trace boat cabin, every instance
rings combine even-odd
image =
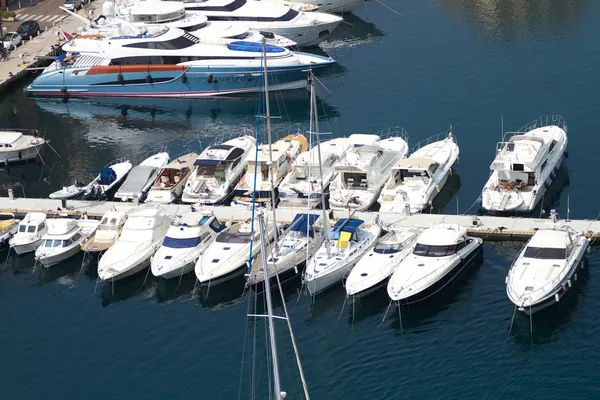
[[[96,230],[95,236],[95,240],[99,241],[108,240],[114,240],[125,223],[126,219],[126,214],[122,212],[115,212],[111,211],[104,214]]]
[[[240,163],[245,152],[243,149],[234,146],[226,145],[215,145],[210,147],[205,151],[195,160],[194,165],[196,168],[197,176],[213,177],[221,181],[227,180],[227,172],[235,168]]]
[[[226,227],[213,215],[204,215],[198,220],[196,215],[192,214],[185,215],[177,225],[171,227],[167,233],[163,241],[162,246],[176,249],[189,248],[195,247],[210,238],[213,234],[221,232]],[[171,259],[170,254],[164,258]],[[185,221],[190,219],[189,223]]]
[[[46,229],[46,214],[40,213],[28,213],[25,217],[19,224],[18,229],[18,233],[25,234],[30,234],[32,235]]]
[[[48,232],[44,237],[44,241],[41,247],[44,248],[53,248],[68,247],[78,242],[82,239],[82,235],[76,221],[72,219],[58,219],[50,222],[48,225]]]
[[[467,235],[466,229],[456,225],[437,225],[426,230],[420,235],[413,251],[413,255],[424,257],[447,257],[455,254],[470,243],[471,239]]]
[[[569,258],[572,251],[576,246],[576,245],[568,231],[562,230],[539,229],[527,244],[523,256],[524,258],[558,260],[564,260]]]
[[[0,151],[10,151],[21,146],[21,145],[25,144],[26,138],[27,136],[22,134],[21,132],[9,131],[0,131]]]
[[[335,170],[340,173],[343,186],[346,189],[368,189],[373,173],[378,166],[379,161],[384,152],[381,148],[374,146],[361,145],[361,146],[350,149],[335,167]]]
[[[165,166],[161,171],[152,189],[161,190],[169,190],[183,183],[190,173],[191,173],[189,157],[185,156],[173,161]]]
[[[439,164],[433,160],[428,158],[406,158],[408,159],[403,159],[398,162],[392,172],[392,178],[389,183],[388,187],[394,187],[405,184],[409,185],[414,184],[427,185],[432,178],[435,172],[438,168]]]

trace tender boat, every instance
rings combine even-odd
[[[225,228],[212,212],[207,213],[195,212],[188,212],[169,228],[161,246],[154,255],[151,262],[151,268],[152,274],[156,277],[167,279],[178,277],[193,271],[196,262],[202,254],[215,239],[217,235]]]
[[[411,304],[427,299],[440,291],[470,266],[471,262],[479,253],[479,249],[482,243],[482,239],[469,237],[465,228],[458,225],[439,224],[428,228],[419,235],[415,247],[410,255],[400,262],[388,283],[387,290],[389,296],[393,301],[397,301],[401,304]]]
[[[214,205],[219,204],[227,198],[246,170],[248,162],[255,145],[255,139],[250,136],[242,136],[217,145],[213,145],[204,150],[194,162],[194,169],[183,190],[182,201],[186,203],[197,203],[203,205]]]
[[[169,155],[165,152],[160,152],[149,157],[133,168],[122,185],[114,196],[115,200],[127,201],[131,201],[135,199],[143,200],[152,185],[156,180],[160,169],[169,163]]]
[[[104,254],[100,259],[98,265],[98,277],[104,281],[113,281],[125,278],[143,270],[149,266],[153,255],[160,246],[163,239],[171,224],[171,218],[156,208],[148,207],[129,214],[119,238]]]
[[[99,224],[93,233],[81,244],[81,248],[84,252],[94,254],[99,254],[109,249],[117,240],[122,230],[128,215],[124,212],[110,211],[104,214]]]
[[[390,175],[394,166],[407,155],[408,149],[406,132],[402,130],[398,136],[386,138],[369,145],[357,145],[348,151],[344,155],[335,166],[336,177],[331,183],[330,206],[335,209],[354,209],[358,211],[365,211],[375,204],[383,187]],[[379,135],[365,135],[365,139],[379,139]]]
[[[532,123],[512,134],[508,140],[497,144],[496,151],[496,156],[490,167],[492,172],[482,192],[482,206],[485,210],[497,212],[515,211],[520,212],[531,212],[543,197],[547,189],[556,177],[567,150],[567,125],[561,117],[554,117],[554,121],[542,120]]]
[[[362,256],[374,246],[381,232],[381,227],[377,224],[366,227],[363,220],[350,218],[344,218],[337,221],[329,233],[328,237],[315,253],[308,261],[304,275],[303,281],[312,296],[342,282],[343,278],[347,275]]]
[[[299,274],[299,266],[305,263],[308,258],[319,248],[324,238],[323,226],[319,222],[319,214],[310,214],[300,213],[295,216],[289,228],[281,234],[276,246],[271,246],[271,251],[267,257],[267,269],[268,277],[273,279],[277,274],[282,282],[290,279]],[[261,257],[256,257],[253,262],[250,272],[247,276],[247,282],[251,286],[264,282],[264,267]]]
[[[15,215],[12,213],[0,213],[0,246],[2,246],[9,243],[10,239],[17,233],[20,220],[15,218]]]
[[[56,219],[48,221],[48,231],[43,237],[43,243],[35,250],[35,259],[45,267],[49,267],[57,264],[75,255],[81,251],[80,245],[86,238],[87,232],[78,224],[78,220],[72,219]],[[94,222],[96,226],[99,221],[85,220],[90,223],[85,225],[91,227]]]
[[[405,257],[411,253],[422,230],[417,228],[399,226],[397,227],[392,227],[388,233],[379,240],[375,247],[368,251],[358,262],[349,274],[345,283],[346,293],[349,298],[359,298],[367,295],[379,288],[387,284],[388,280]]]
[[[34,159],[42,154],[44,146],[46,143],[45,139],[34,135],[27,135],[19,131],[12,131],[0,130],[0,163],[7,165],[12,162],[20,162]]]
[[[534,313],[560,301],[577,279],[577,269],[583,262],[583,258],[590,242],[582,233],[576,232],[567,227],[554,226],[550,228],[540,228],[533,236],[519,254],[510,269],[506,279],[506,292],[511,301],[519,310],[528,314]]]
[[[307,141],[303,134],[297,134],[289,135],[277,141],[271,145],[272,152],[272,156],[270,155],[269,144],[260,144],[258,151],[258,160],[253,154],[249,158],[247,171],[235,188],[234,193],[234,198],[232,204],[246,206],[251,205],[255,200],[257,204],[264,205],[271,201],[271,183],[276,190],[284,177],[288,174],[294,161],[307,147]],[[273,166],[269,167],[271,158],[273,161]],[[256,199],[252,198],[256,190]]]
[[[44,236],[47,232],[48,228],[46,221],[46,214],[35,212],[27,213],[23,220],[19,222],[16,233],[9,241],[9,245],[18,254],[23,254],[35,251],[41,244]]]
[[[252,236],[252,220],[231,225],[218,234],[214,242],[209,246],[198,260],[195,266],[195,273],[197,278],[202,285],[213,286],[242,275],[248,270],[247,264],[250,257],[250,248],[252,248],[252,258],[258,255],[261,247],[260,236],[258,225],[258,218],[256,218],[254,224],[254,233]],[[269,241],[273,240],[275,233],[274,224],[266,222],[265,236]]]
[[[434,199],[446,183],[452,172],[452,166],[456,161],[459,155],[459,147],[451,134],[445,139],[428,144],[418,149],[407,158],[399,160],[393,168],[392,172],[379,197],[380,212],[389,212],[411,214],[419,213],[431,205]]]
[[[162,203],[167,204],[181,198],[185,185],[192,172],[193,165],[195,160],[199,155],[195,153],[191,153],[178,157],[162,168],[155,182],[148,193],[146,203]]]

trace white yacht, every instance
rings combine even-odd
[[[360,211],[366,210],[375,204],[383,187],[390,175],[395,164],[407,155],[408,149],[405,131],[401,135],[381,140],[369,145],[356,145],[346,153],[335,166],[336,178],[331,182],[330,199],[330,207],[336,209],[354,209]],[[365,138],[380,138],[376,135],[369,135]]]
[[[193,11],[199,11],[206,15],[209,22],[218,21],[227,21],[249,25],[251,29],[264,30],[283,36],[296,42],[298,46],[302,47],[318,45],[322,41],[340,24],[343,19],[335,15],[319,12],[307,12],[299,11],[285,4],[278,2],[247,0],[206,0],[199,2],[185,2],[185,9]]]
[[[126,179],[114,196],[115,200],[127,201],[131,201],[135,199],[143,200],[152,185],[156,180],[159,172],[169,161],[169,155],[165,152],[160,152],[149,157],[144,160],[138,165],[132,168]]]
[[[127,213],[116,211],[109,211],[103,215],[103,216],[94,232],[81,244],[81,248],[84,252],[92,254],[99,254],[109,249],[118,239],[127,218]]]
[[[270,279],[278,275],[282,282],[290,279],[299,273],[299,266],[307,261],[322,244],[324,237],[323,227],[319,220],[319,214],[310,214],[300,213],[295,216],[289,228],[284,232],[280,236],[276,246],[269,246],[271,251],[267,256],[267,272]],[[247,277],[247,281],[250,286],[264,282],[264,269],[263,262],[261,257],[256,257],[253,262],[250,271]]]
[[[46,142],[43,138],[32,135],[26,135],[19,131],[10,131],[0,130],[0,163],[7,165],[12,162],[19,162],[34,159],[41,155],[44,146]]]
[[[405,257],[411,253],[422,230],[418,228],[397,226],[399,227],[392,227],[386,235],[379,239],[378,243],[361,258],[349,274],[345,283],[346,293],[349,298],[359,298],[367,295],[384,285],[387,284],[388,280]]]
[[[291,3],[292,7],[297,6],[301,6],[300,7],[308,5],[314,7],[320,11],[324,12],[335,13],[348,13],[353,11],[357,8],[366,3],[367,0],[286,0],[285,3]],[[278,1],[276,0],[260,0],[263,1]]]
[[[434,199],[444,186],[452,172],[452,167],[459,155],[459,147],[451,134],[445,139],[428,144],[418,149],[407,158],[401,160],[396,163],[388,180],[383,188],[379,198],[380,212],[389,212],[411,214],[419,213],[431,205]]]
[[[235,223],[219,233],[215,240],[204,252],[195,265],[195,274],[201,284],[209,286],[213,286],[242,275],[248,270],[247,264],[250,258],[250,249],[252,249],[252,259],[259,253],[261,246],[258,220],[256,217],[254,225],[254,233],[252,236],[252,221],[250,220],[245,222]],[[269,241],[273,240],[275,234],[274,223],[266,222],[265,236]]]
[[[195,212],[188,212],[172,225],[167,232],[161,246],[152,258],[151,265],[152,274],[156,277],[161,277],[165,279],[169,279],[179,277],[192,271],[197,260],[208,247],[215,239],[218,233],[225,228],[212,212],[207,213]]]
[[[18,254],[23,254],[35,251],[41,244],[44,236],[47,232],[48,228],[46,220],[46,214],[37,212],[31,212],[26,215],[23,220],[19,221],[17,232],[9,241],[9,245]]]
[[[170,203],[178,199],[182,196],[183,190],[187,181],[191,175],[194,162],[199,155],[196,153],[191,153],[178,157],[162,168],[155,182],[148,193],[146,203]]]
[[[388,283],[387,290],[390,298],[403,304],[409,304],[424,300],[440,291],[462,272],[467,269],[471,262],[479,252],[478,250],[482,243],[482,239],[469,237],[465,228],[458,225],[451,225],[439,224],[426,229],[418,238],[414,250],[397,266]]]
[[[567,148],[566,123],[560,118],[549,125],[543,126],[545,124],[530,125],[523,130],[512,134],[508,141],[498,143],[496,149],[496,156],[490,167],[492,172],[482,192],[482,207],[489,211],[501,212],[508,211],[527,212],[532,211],[543,197],[547,189],[556,177]]]
[[[163,239],[171,224],[171,217],[164,214],[157,208],[148,207],[130,214],[117,241],[108,249],[100,259],[98,265],[98,277],[104,281],[115,281],[132,275],[150,266],[151,258],[160,246]]]
[[[48,231],[43,237],[43,243],[35,250],[35,259],[47,268],[59,263],[75,255],[81,251],[80,245],[86,238],[86,233],[81,226],[78,225],[78,220],[72,219],[55,219],[48,222]],[[95,221],[96,226],[99,221]],[[91,220],[86,221],[93,222]]]
[[[194,162],[194,169],[183,190],[182,201],[186,203],[198,203],[204,205],[217,205],[227,198],[246,170],[249,159],[255,146],[255,138],[246,135],[225,142],[221,144],[210,146],[202,152]]]
[[[369,227],[363,225],[363,220],[351,218],[344,218],[337,221],[320,247],[308,261],[304,275],[303,280],[312,296],[342,282],[343,278],[347,275],[362,256],[374,246],[381,232],[381,227],[377,223]]]
[[[510,269],[506,279],[506,288],[507,294],[512,303],[521,311],[530,314],[534,313],[560,301],[577,278],[576,273],[582,262],[590,241],[582,234],[566,227],[554,226],[550,228],[538,229],[519,254]]]

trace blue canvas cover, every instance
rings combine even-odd
[[[220,164],[221,162],[221,160],[208,159],[196,159],[194,163],[195,166],[200,166],[198,165],[207,166],[216,166]]]
[[[363,220],[351,218],[344,218],[339,220],[338,220],[331,230],[329,234],[329,238],[335,240],[339,239],[340,233],[343,232],[349,232],[352,236],[353,240],[355,240],[355,233],[364,222]]]
[[[256,42],[239,41],[235,41],[228,44],[227,47],[229,50],[238,51],[254,52],[258,53],[262,52],[263,44]],[[283,52],[286,50],[281,47],[269,44],[266,44],[266,53],[276,53]]]
[[[110,168],[103,168],[102,170],[92,171],[88,171],[93,174],[98,173],[99,173],[100,177],[98,181],[99,184],[104,185],[109,185],[114,182],[117,178],[115,171]]]
[[[319,217],[319,214],[297,214],[292,222],[291,227],[292,225],[291,231],[303,233],[305,236],[310,226],[310,232],[311,238],[313,235],[312,226]]]

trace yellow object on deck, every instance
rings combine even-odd
[[[349,232],[341,232],[337,243],[337,247],[341,249],[346,249],[351,238],[351,233]]]

